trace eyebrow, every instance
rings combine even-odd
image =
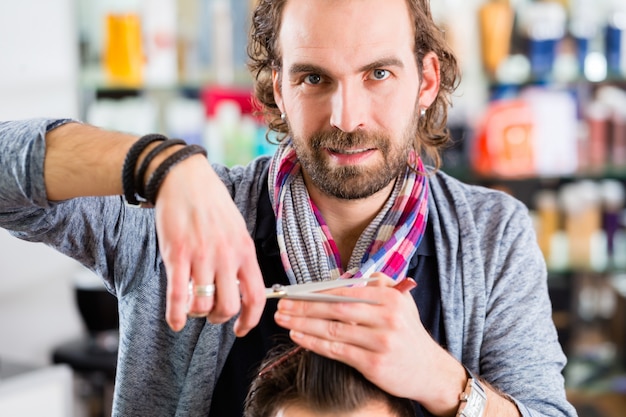
[[[365,72],[380,68],[387,67],[395,67],[404,68],[404,65],[402,61],[396,58],[392,57],[384,58],[375,61],[369,64],[363,66],[358,70],[361,72]]]
[[[289,70],[289,74],[293,76],[298,74],[305,73],[313,73],[322,75],[326,75],[326,70],[319,66],[311,64],[303,64],[297,63],[290,66]]]
[[[359,72],[365,72],[384,67],[395,67],[404,68],[403,62],[396,58],[390,57],[388,58],[382,58],[363,66],[358,69]],[[291,76],[303,73],[313,73],[323,75],[327,75],[328,71],[321,67],[313,64],[299,63],[295,63],[289,69],[289,73]]]

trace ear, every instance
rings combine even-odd
[[[272,79],[274,99],[281,113],[284,113],[284,107],[282,95],[281,80],[282,82],[282,75],[277,69],[272,69]]]
[[[435,100],[439,91],[440,81],[440,64],[438,58],[434,52],[429,52],[424,58],[422,64],[422,79],[420,85],[420,90],[418,99],[419,107],[422,108],[428,108]]]

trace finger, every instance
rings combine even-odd
[[[207,317],[213,306],[216,289],[214,283],[205,283],[194,281],[193,279],[188,283],[189,294],[189,298],[187,312],[188,317],[197,318]]]
[[[239,274],[241,301],[242,306],[241,313],[235,323],[234,331],[237,336],[241,337],[248,333],[251,329],[257,325],[261,317],[266,302],[264,281],[258,265],[256,256],[252,257],[245,257],[246,261],[241,268]]]
[[[377,280],[372,282],[372,286],[383,286],[390,287],[395,285],[395,281],[387,275],[381,272],[375,272],[370,275],[371,278],[377,278]]]
[[[368,308],[375,306],[370,304],[360,303],[327,302],[315,301],[309,301],[286,299],[282,299],[278,301],[277,312],[285,319],[311,319],[334,320],[363,324],[367,320],[368,316],[373,314],[374,309]],[[292,329],[292,323],[289,323],[289,329]]]
[[[407,372],[414,377],[415,371],[407,371],[407,365],[397,366],[397,355],[388,353],[391,351],[377,351],[364,348],[360,345],[339,341],[320,338],[307,333],[291,331],[290,338],[301,347],[321,355],[344,363],[354,368],[363,374],[363,376],[394,396],[409,397],[400,387],[411,386],[403,384],[398,388],[398,378],[402,372]],[[394,346],[393,352],[401,351],[400,346]],[[389,374],[394,376],[389,378]]]
[[[409,292],[417,286],[417,284],[413,278],[409,277],[406,278],[395,285],[394,284],[394,289],[395,289],[403,293],[405,293]]]
[[[394,298],[398,296],[398,291],[391,291],[390,287],[367,286],[363,287],[337,288],[325,291],[324,294],[353,298],[365,301],[371,301],[371,303],[361,302],[328,302],[320,301],[287,299],[281,299],[278,304],[278,309],[289,314],[301,316],[306,316],[347,321],[362,322],[372,314],[371,306],[381,306],[392,301],[388,299],[389,293]]]
[[[336,341],[356,345],[371,351],[379,351],[384,348],[387,344],[385,339],[395,327],[394,323],[390,323],[390,327],[377,326],[367,323],[353,321],[305,316],[295,316],[282,313],[280,310],[275,313],[275,320],[277,324],[294,332],[311,336],[321,340]],[[364,314],[377,314],[370,311]]]
[[[188,296],[189,266],[187,262],[178,262],[174,263],[170,262],[165,264],[168,284],[167,286],[166,305],[166,320],[171,329],[175,331],[180,331],[185,325],[187,317]]]
[[[241,305],[240,300],[237,273],[240,264],[239,255],[230,245],[226,245],[224,241],[220,240],[221,244],[213,247],[214,254],[215,276],[215,297],[213,307],[209,312],[207,319],[212,323],[217,324],[226,322],[236,315],[239,311]]]
[[[370,275],[371,278],[378,278],[377,280],[367,284],[373,286],[382,286],[393,287],[401,292],[406,292],[410,291],[418,285],[413,278],[407,277],[398,281],[393,279],[385,274],[381,272],[375,272]]]
[[[377,304],[338,302],[340,303],[332,303],[283,299],[279,301],[277,311],[287,318],[291,319],[290,323],[279,323],[280,325],[289,329],[295,329],[294,324],[302,326],[296,330],[306,331],[307,323],[294,319],[318,319],[354,323],[370,328],[393,329],[405,322],[402,311],[417,310],[410,294],[402,293],[392,287],[361,287],[359,288],[345,288],[333,290],[341,295],[373,300]],[[410,319],[414,319],[415,314],[407,314]]]
[[[198,241],[195,245],[196,251],[192,259],[190,275],[191,283],[191,296],[189,304],[188,313],[189,317],[206,317],[214,307],[214,302],[215,294],[217,290],[215,284],[215,263],[214,258],[206,255],[209,250],[209,246],[201,241]],[[212,288],[213,294],[197,290],[203,288]]]
[[[228,321],[238,313],[240,309],[240,300],[237,276],[234,268],[226,268],[220,270],[216,276],[216,287],[215,298],[213,308],[209,313],[207,317],[208,321],[214,324],[219,324]]]
[[[307,333],[295,331],[290,331],[289,334],[292,341],[297,344],[306,349],[326,357],[343,362],[355,368],[365,375],[367,370],[371,370],[375,363],[380,362],[382,357],[375,349],[370,349],[366,346],[356,343],[352,343],[345,341],[331,340]]]
[[[212,309],[214,304],[214,298],[216,290],[213,279],[207,279],[209,274],[198,274],[197,272],[193,272],[193,276],[188,285],[188,291],[189,297],[187,313],[189,317],[195,318],[202,317],[206,317]],[[193,277],[200,276],[204,279],[193,278]]]
[[[307,333],[291,330],[289,333],[291,340],[295,343],[306,349],[326,357],[337,360],[341,360],[342,358],[350,355],[349,352],[356,350],[356,347],[343,342],[326,340]]]

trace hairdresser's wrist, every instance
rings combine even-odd
[[[183,143],[179,145],[175,145],[165,149],[159,153],[150,161],[143,177],[138,179],[145,186],[152,175],[157,168],[170,156],[185,146]],[[138,159],[138,167],[144,159],[149,153],[153,149],[159,144],[155,143],[149,146],[146,150],[142,152]]]
[[[438,377],[432,378],[429,383],[425,384],[422,388],[426,393],[427,397],[417,401],[435,416],[446,417],[452,417],[456,416],[460,403],[460,394],[464,392],[466,386],[468,381],[468,376],[464,366],[442,349],[440,353],[442,357],[438,359],[434,359],[432,363],[437,365],[431,374]]]

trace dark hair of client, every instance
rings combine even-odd
[[[326,358],[304,349],[293,348],[285,349],[285,347],[271,351],[262,365],[260,373],[253,382],[246,399],[244,417],[275,417],[280,410],[289,405],[297,405],[315,413],[344,413],[357,411],[372,401],[386,404],[392,415],[399,417],[415,417],[414,409],[411,400],[392,396],[373,384],[355,369],[341,362]]]

